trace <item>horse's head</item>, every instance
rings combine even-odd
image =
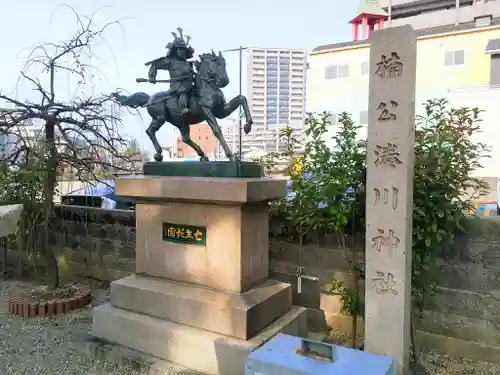
[[[226,67],[226,62],[220,51],[217,56],[212,49],[212,53],[202,54],[199,56],[201,61],[196,61],[196,68],[198,73],[198,77],[202,79],[206,79],[214,81],[216,86],[219,88],[225,88],[229,83],[229,78],[227,74]]]

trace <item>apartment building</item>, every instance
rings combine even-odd
[[[44,138],[43,129],[39,122],[29,119],[17,125],[12,127],[7,130],[2,129],[0,132],[0,160],[12,157],[21,146],[33,147]],[[0,113],[3,111],[7,112],[9,109],[0,109]]]
[[[494,17],[490,14],[484,14],[484,6],[497,5],[500,1],[469,5],[478,11],[469,21],[417,29],[417,70],[416,107],[417,113],[423,114],[423,101],[435,98],[447,98],[451,106],[458,107],[462,106],[477,107],[485,111],[483,115],[481,140],[490,145],[500,136],[497,123],[500,113],[499,103],[500,97],[500,17]],[[353,119],[363,126],[359,137],[366,137],[369,73],[369,35],[375,30],[389,26],[388,11],[383,9],[384,13],[358,15],[358,38],[350,41],[316,47],[309,56],[308,87],[308,111],[330,111],[335,114],[345,111],[353,114]],[[484,168],[477,172],[483,176],[500,176],[500,150],[496,146],[492,151],[492,158],[484,161]],[[393,1],[393,15],[396,8],[396,1]],[[423,4],[424,0],[411,2]],[[367,16],[367,21],[362,20],[363,16]],[[393,19],[393,24],[399,19]]]
[[[491,15],[493,18],[500,17],[500,0],[396,0],[380,0],[379,4],[387,13],[388,26],[397,26],[406,24],[410,24],[416,30],[434,27],[464,23],[473,22],[476,18]]]
[[[252,150],[275,150],[280,127],[290,125],[295,127],[302,126],[305,115],[306,90],[307,54],[305,50],[277,48],[263,48],[253,47],[248,49],[247,72],[247,97],[254,122],[251,134],[242,136],[242,153],[247,153]],[[235,146],[233,152],[239,152],[238,129],[230,126],[225,128],[225,137],[229,144]]]
[[[202,124],[191,125],[190,130],[190,136],[192,140],[200,146],[207,156],[208,158],[212,160],[216,158],[218,147],[218,142],[209,125],[205,123],[200,123]],[[172,150],[174,158],[199,158],[196,151],[182,141],[182,137],[178,136]]]

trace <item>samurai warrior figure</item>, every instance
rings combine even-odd
[[[166,46],[167,51],[165,56],[144,64],[149,67],[148,78],[150,83],[156,83],[156,78],[158,70],[168,70],[170,77],[170,84],[169,93],[173,95],[177,95],[179,99],[179,104],[182,115],[187,115],[189,112],[188,97],[189,93],[193,87],[195,72],[193,66],[193,61],[187,61],[193,57],[195,51],[189,44],[190,40],[189,36],[184,37],[182,28],[177,28],[179,35],[172,31],[174,40]]]

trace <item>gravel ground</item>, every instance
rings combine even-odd
[[[124,365],[117,367],[108,363],[86,356],[82,350],[76,350],[73,344],[82,334],[90,333],[91,328],[91,307],[60,316],[49,318],[24,319],[16,316],[9,316],[7,302],[9,294],[22,290],[29,290],[36,284],[22,281],[0,281],[0,374],[8,375],[145,375],[143,371],[138,371],[131,366]],[[486,362],[480,362],[469,359],[462,359],[458,360],[435,352],[422,353],[422,363],[430,375],[500,375],[500,366]],[[348,344],[348,337],[339,333],[330,335],[330,340],[340,345]],[[105,289],[101,289],[99,284],[87,281],[100,296],[105,295]],[[176,371],[171,374],[180,374]]]
[[[421,363],[427,371],[429,375],[500,375],[500,366],[492,363],[478,361],[468,358],[459,359],[450,357],[446,355],[435,352],[423,352],[421,355]],[[328,340],[340,345],[350,346],[350,338],[345,334],[336,332],[332,332],[329,337]],[[357,341],[359,346],[362,342],[363,338],[359,337]]]
[[[81,335],[90,331],[91,323],[91,307],[52,318],[25,319],[9,315],[7,302],[9,294],[21,290],[30,290],[34,284],[28,282],[12,281],[0,282],[0,373],[8,375],[43,375],[47,374],[60,375],[144,375],[131,367],[123,366],[117,368],[109,363],[87,357],[84,352],[73,347],[72,342]]]

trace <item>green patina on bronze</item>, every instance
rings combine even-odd
[[[183,244],[195,245],[200,246],[206,246],[206,228],[197,226],[168,223],[163,222],[163,240],[165,241]]]
[[[148,162],[143,165],[143,174],[149,176],[167,176],[198,177],[231,178],[258,178],[263,176],[263,168],[259,163],[249,162],[233,163],[235,162]]]

